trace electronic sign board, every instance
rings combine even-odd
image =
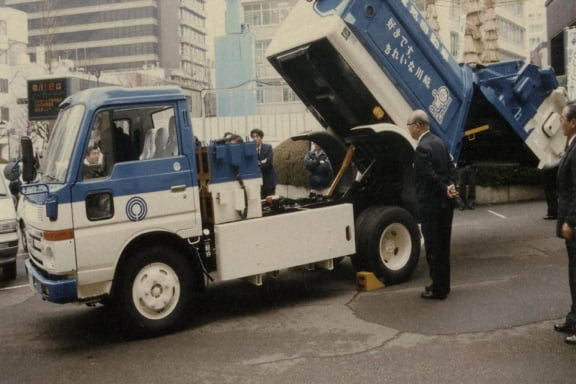
[[[58,112],[58,105],[69,95],[70,89],[70,78],[54,78],[50,79],[28,80],[28,108],[29,120],[47,120],[56,119]]]

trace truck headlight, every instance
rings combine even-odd
[[[4,221],[0,221],[0,234],[3,233],[15,232],[17,229],[17,224],[16,220],[2,220]]]

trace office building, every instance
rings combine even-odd
[[[98,78],[102,72],[129,71],[157,68],[164,70],[164,77],[190,89],[206,89],[210,84],[207,55],[205,0],[181,0],[177,1],[141,0],[4,0],[5,5],[25,12],[28,16],[29,45],[28,50],[32,61],[45,59],[48,66],[64,61],[69,62],[73,70],[91,73]]]

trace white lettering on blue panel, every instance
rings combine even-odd
[[[422,19],[419,24],[422,31],[427,35],[428,35],[430,31],[430,27],[426,20]]]
[[[441,51],[441,55],[446,62],[449,62],[450,56],[450,54],[445,47]]]
[[[438,50],[440,49],[440,42],[437,36],[438,35],[433,34],[430,36],[430,40],[433,46]]]
[[[445,86],[442,86],[432,91],[434,98],[432,105],[429,106],[429,111],[436,120],[441,124],[442,124],[445,115],[453,99],[450,95],[449,89]]]
[[[420,13],[417,7],[413,5],[411,5],[409,9],[409,13],[411,14],[415,21],[419,22],[420,20]]]

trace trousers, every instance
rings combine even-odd
[[[422,219],[421,224],[422,233],[424,237],[424,242],[426,253],[426,257],[429,268],[429,272],[432,283],[431,290],[435,293],[442,295],[450,293],[450,248],[452,227],[453,209],[442,209],[435,212],[435,215],[430,215]]]
[[[566,245],[568,256],[568,269],[569,285],[571,297],[571,309],[566,318],[566,322],[572,324],[576,324],[576,239],[572,238],[571,240],[566,240]]]

